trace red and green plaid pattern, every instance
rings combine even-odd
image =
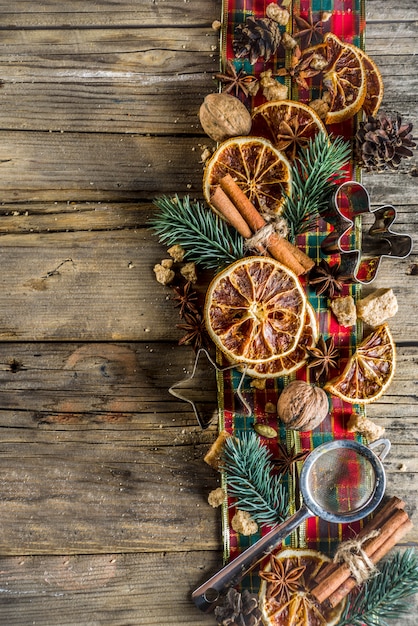
[[[234,434],[251,430],[255,421],[261,421],[279,428],[278,440],[296,451],[311,450],[323,442],[340,438],[355,438],[352,433],[347,432],[346,425],[352,413],[361,411],[360,407],[348,404],[335,397],[330,397],[330,414],[320,426],[311,432],[286,431],[278,422],[276,415],[267,411],[269,403],[275,406],[281,389],[288,382],[287,378],[267,379],[265,389],[260,390],[254,387],[250,378],[245,376],[242,386],[242,394],[253,410],[250,417],[237,398],[236,392],[242,375],[234,369],[218,374],[220,418],[220,427]],[[362,47],[365,22],[364,17],[364,0],[295,0],[289,9],[290,13],[307,17],[311,9],[315,22],[323,11],[332,12],[324,30],[329,30],[345,41]],[[334,552],[336,543],[352,535],[352,530],[359,528],[358,524],[343,525],[331,524],[316,518],[310,518],[283,543],[297,547],[308,547],[330,554]],[[349,357],[355,349],[360,329],[348,329],[340,326],[330,311],[327,298],[320,296],[302,278],[309,300],[315,309],[319,325],[319,332],[326,338],[332,335],[340,353],[339,372],[343,369]],[[222,52],[222,66],[228,60],[234,59],[232,43],[236,26],[244,21],[247,16],[264,17],[267,6],[271,0],[224,0],[224,9]],[[247,538],[231,530],[230,521],[234,513],[233,501],[229,500],[229,507],[224,509],[224,525],[225,557],[230,559],[254,542],[260,535]],[[321,241],[329,234],[330,227],[321,220],[318,230],[298,237],[298,245],[317,262],[323,257],[320,249]],[[258,73],[270,68],[274,71],[285,64],[285,57],[275,56],[267,65],[260,61],[252,68],[247,60],[234,60],[238,69],[243,67],[247,73]],[[329,129],[334,133],[349,138],[353,135],[354,122],[350,120]],[[314,83],[308,94],[292,87],[292,99],[307,102],[317,96]],[[300,502],[296,501],[293,484],[289,480],[288,487],[291,514],[300,507]],[[245,584],[257,590],[259,583],[256,571],[247,577]],[[359,294],[359,284],[344,287],[343,295],[351,294],[356,300]],[[310,372],[304,367],[292,377],[309,381]],[[347,181],[355,178],[355,165],[351,162],[347,169]],[[269,440],[268,444],[273,454],[277,453],[277,442]],[[258,95],[252,102],[253,107],[265,100]],[[353,241],[361,235],[358,230],[352,234]],[[286,28],[291,32],[290,23]],[[284,51],[279,48],[279,56]],[[263,534],[269,529],[262,529]]]

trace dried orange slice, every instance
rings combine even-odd
[[[380,72],[374,61],[364,52],[360,49],[357,49],[361,59],[366,75],[366,82],[367,86],[365,99],[362,106],[364,111],[367,116],[375,116],[380,108],[384,93],[384,87],[382,77]]]
[[[303,64],[313,53],[317,53],[315,63],[321,69],[317,72],[322,75],[323,88],[327,91],[327,101],[329,105],[329,110],[325,119],[326,124],[339,123],[354,116],[361,108],[365,100],[367,85],[366,74],[358,48],[352,44],[344,43],[332,33],[326,33],[323,43],[304,50],[298,64]],[[325,59],[321,63],[317,60],[321,58]]]
[[[318,339],[318,326],[316,316],[313,308],[307,301],[305,316],[305,323],[298,343],[294,350],[286,355],[267,362],[247,367],[246,374],[254,378],[269,378],[288,375],[300,369],[306,363],[308,356],[307,349],[313,348],[316,344]]]
[[[342,374],[325,385],[324,389],[348,402],[364,404],[370,403],[378,399],[386,390],[392,381],[395,371],[396,349],[388,325],[384,324],[377,328],[364,339],[348,362]]]
[[[306,104],[288,100],[266,102],[255,109],[253,116],[252,135],[264,137],[269,140],[291,160],[295,158],[300,148],[305,148],[310,140],[320,132],[327,134],[325,125],[314,110]]]
[[[285,155],[275,148],[270,142],[263,138],[245,137],[234,137],[224,142],[220,145],[206,165],[203,181],[203,190],[206,201],[210,204],[211,197],[220,181],[226,174],[230,174],[238,185],[259,211],[264,213],[279,214],[285,201],[285,194],[290,193],[291,183],[291,167]]]
[[[328,557],[317,551],[305,549],[286,549],[271,555],[269,564],[260,573],[261,582],[259,596],[259,606],[266,626],[333,626],[339,623],[345,604],[345,599],[334,608],[324,604],[318,604],[309,592],[314,585],[314,580],[319,570],[325,563],[331,561]]]
[[[283,265],[271,258],[254,256],[242,259],[229,266],[214,278],[207,291],[204,310],[207,331],[215,344],[231,361],[254,364],[265,362],[287,354],[296,347],[302,332],[305,318],[306,296],[296,275]]]

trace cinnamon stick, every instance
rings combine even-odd
[[[381,552],[382,547],[385,554],[389,549],[388,545],[392,546],[392,538],[398,529],[409,520],[408,515],[403,509],[395,510],[381,527],[380,532],[378,536],[370,539],[363,544],[362,548],[365,553],[373,563],[377,562],[376,558]],[[329,575],[320,582],[311,592],[320,604],[330,597],[333,593],[351,577],[351,572],[348,564],[342,563]],[[370,532],[370,526],[367,531]]]
[[[211,203],[230,225],[234,227],[244,238],[249,238],[252,236],[252,232],[246,221],[244,219],[235,206],[220,186],[217,186],[211,198]]]
[[[306,273],[313,267],[314,263],[308,256],[287,240],[274,233],[269,238],[267,242],[267,249],[274,258],[288,267],[298,275]],[[220,186],[235,206],[250,228],[254,233],[262,229],[267,224],[264,219],[234,180],[231,175],[228,174],[220,180]]]
[[[374,564],[384,557],[413,526],[413,524],[409,518],[404,523],[400,525],[384,544],[372,554],[371,560]],[[334,607],[350,593],[357,585],[357,584],[354,578],[350,577],[334,592],[329,596],[328,601],[331,606]]]
[[[404,508],[405,502],[394,495],[392,498],[385,503],[376,514],[359,532],[357,536],[360,540],[372,531],[380,528],[391,516],[396,510]],[[318,584],[327,577],[334,573],[338,569],[339,565],[338,563],[330,562],[321,569],[315,578],[315,583]]]

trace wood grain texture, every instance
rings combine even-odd
[[[197,110],[206,93],[217,89],[212,77],[218,66],[218,35],[211,26],[221,13],[221,0],[86,1],[22,0],[12,3],[0,0],[0,203],[0,622],[9,626],[58,626],[142,626],[214,624],[213,616],[201,615],[191,602],[189,593],[222,565],[220,513],[207,504],[207,493],[219,484],[219,476],[202,461],[217,432],[216,423],[202,432],[190,406],[168,394],[169,386],[190,374],[194,357],[190,348],[176,346],[181,334],[170,288],[156,283],[152,268],[168,254],[149,229],[155,195],[176,193],[202,197],[202,146],[213,146],[200,127]],[[396,230],[413,235],[414,251],[407,260],[384,260],[374,287],[394,287],[400,310],[390,324],[398,349],[396,375],[388,392],[367,410],[368,416],[384,427],[393,447],[386,461],[389,495],[402,496],[416,525],[401,546],[417,544],[417,315],[417,250],[416,156],[396,173],[363,176],[374,207],[391,202],[398,210]],[[367,49],[381,69],[385,86],[384,108],[398,110],[416,126],[417,29],[414,0],[398,3],[367,0]],[[394,626],[415,626],[413,609],[408,617],[393,621]]]

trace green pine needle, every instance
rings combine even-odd
[[[387,619],[396,619],[402,614],[406,614],[410,608],[405,598],[418,592],[418,558],[413,549],[409,549],[404,552],[398,552],[391,558],[384,563],[378,575],[368,580],[362,587],[358,594],[350,594],[343,616],[337,626],[389,626]]]
[[[309,143],[296,160],[292,168],[292,185],[291,194],[287,196],[282,216],[287,221],[289,228],[289,239],[293,241],[297,235],[313,229],[320,214],[327,204],[329,195],[336,183],[343,173],[342,167],[346,164],[350,156],[351,150],[350,143],[341,137],[331,138],[324,133],[318,133]]]
[[[222,458],[224,471],[226,475],[229,494],[236,499],[236,508],[248,512],[257,523],[272,526],[283,521],[287,515],[288,507],[286,493],[281,480],[281,475],[272,474],[273,465],[270,461],[272,455],[256,434],[252,432],[242,432],[238,438],[234,437],[227,438]]]
[[[191,202],[188,195],[181,200],[177,195],[173,198],[162,196],[153,202],[159,209],[159,213],[151,222],[151,226],[157,234],[160,242],[171,246],[178,243],[185,251],[185,259],[193,261],[206,269],[220,269],[244,256],[244,239],[234,229],[230,229],[227,224],[206,206],[198,202]]]

